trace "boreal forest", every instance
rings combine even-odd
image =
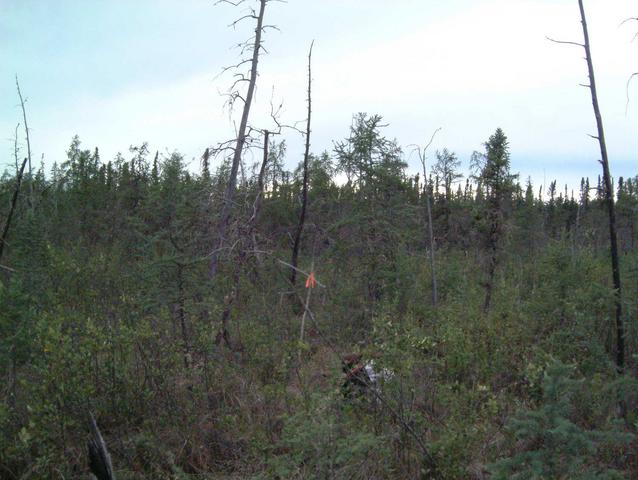
[[[614,175],[614,159],[608,157],[583,0],[578,1],[583,36],[569,46],[582,62],[594,130],[582,138],[599,157],[599,176],[582,176],[581,184],[537,183],[512,167],[508,133],[497,125],[469,159],[436,143],[436,125],[419,146],[401,145],[387,134],[383,112],[353,113],[351,126],[325,151],[312,150],[313,123],[313,48],[310,41],[302,69],[307,79],[304,121],[286,125],[275,106],[265,126],[251,119],[251,107],[267,45],[268,15],[275,0],[244,0],[231,7],[251,34],[242,45],[240,63],[233,66],[228,101],[236,119],[234,137],[205,149],[194,164],[177,151],[158,152],[142,141],[110,159],[77,136],[68,139],[67,151],[45,167],[31,152],[27,93],[16,78],[17,123],[10,156],[4,155],[0,194],[0,478],[7,479],[295,479],[638,479],[638,178]],[[304,155],[290,159],[287,137],[303,138]],[[407,169],[408,153],[419,159],[419,171]]]

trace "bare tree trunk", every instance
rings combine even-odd
[[[438,302],[438,293],[435,262],[435,241],[434,237],[431,207],[431,200],[427,177],[425,153],[433,141],[440,128],[438,128],[433,134],[428,144],[422,150],[419,150],[419,155],[422,166],[424,179],[426,206],[428,243],[430,248],[429,254],[430,260],[432,291],[432,303],[433,307],[436,307]]]
[[[257,191],[254,203],[253,204],[253,213],[251,217],[251,222],[255,221],[258,215],[260,209],[263,196],[264,183],[264,179],[269,153],[269,139],[270,133],[267,129],[264,132],[264,138],[263,155],[262,162],[258,176],[257,187]]]
[[[18,174],[20,166],[19,163],[19,158],[18,152],[19,154],[18,141],[18,130],[20,126],[20,123],[18,123],[15,128],[14,141],[14,155],[15,163],[16,175]]]
[[[1,261],[12,218],[16,209],[17,201],[25,167],[29,158],[25,158],[17,175],[16,186],[12,196],[11,205],[0,239],[0,261]]]
[[[249,220],[249,235],[252,242],[253,253],[256,258],[258,258],[257,249],[257,243],[255,231],[255,224],[257,221],[263,197],[264,179],[269,153],[269,142],[270,132],[265,129],[264,134],[263,157],[257,181],[257,190],[253,206],[253,212],[251,217]]]
[[[483,307],[483,312],[486,313],[490,310],[494,285],[494,281],[498,260],[498,245],[500,226],[500,221],[498,211],[498,202],[497,205],[493,206],[489,214],[490,222],[489,247],[490,254],[487,280],[485,284],[485,297]]]
[[[261,39],[263,31],[263,19],[267,0],[260,0],[260,10],[256,17],[257,23],[255,30],[255,36],[252,55],[250,76],[240,124],[234,151],[230,175],[223,199],[223,203],[221,215],[218,227],[218,243],[217,248],[213,251],[209,268],[209,278],[214,278],[217,272],[220,251],[223,246],[230,221],[233,202],[236,191],[237,175],[243,151],[246,141],[246,131],[257,78],[257,70],[261,45]]]
[[[32,170],[31,153],[29,131],[25,107],[25,104],[20,88],[17,75],[16,76],[16,86],[20,101],[22,111],[26,137],[27,147],[28,170],[29,184],[29,206],[32,207],[33,205],[33,183]]]
[[[237,299],[240,287],[240,270],[245,256],[241,252],[236,262],[233,275],[233,286],[230,293],[225,296],[224,301],[224,306],[221,317],[221,326],[216,336],[215,343],[220,346],[223,342],[226,347],[232,351],[239,351],[243,350],[243,347],[239,341],[235,346],[230,336],[229,326],[233,305]]]
[[[183,264],[176,262],[177,268],[177,287],[178,291],[177,308],[177,312],[179,320],[183,346],[183,356],[184,366],[187,371],[191,367],[192,359],[190,341],[188,329],[186,321],[186,313],[184,291]]]
[[[618,245],[616,228],[615,207],[610,171],[602,118],[599,106],[592,58],[583,0],[579,0],[579,5],[584,38],[584,46],[590,83],[589,85],[597,127],[597,138],[600,148],[603,173],[603,179],[605,187],[605,201],[607,205],[609,221],[609,232],[612,270],[614,291],[617,342],[616,363],[618,371],[622,373],[625,366],[625,338],[624,325],[622,317],[622,295],[618,251]]]
[[[431,270],[432,292],[432,305],[436,308],[438,300],[437,281],[436,277],[435,256],[435,248],[431,209],[430,192],[428,191],[427,182],[426,183],[426,208],[428,227],[428,231],[430,251],[430,264]],[[424,177],[426,172],[424,163],[423,167],[424,173]]]
[[[296,282],[296,270],[298,262],[298,256],[302,232],[304,227],[307,206],[308,188],[308,168],[310,143],[312,102],[311,97],[312,76],[311,65],[312,53],[314,42],[313,40],[310,47],[308,57],[308,80],[307,117],[304,159],[303,185],[302,188],[302,204],[299,221],[294,240],[291,262],[292,267],[291,270],[290,282],[294,286]]]
[[[576,262],[576,249],[578,246],[580,225],[581,213],[581,202],[579,201],[578,203],[575,222],[571,237],[572,243],[571,241],[571,246],[572,262]]]

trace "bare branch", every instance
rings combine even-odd
[[[581,43],[569,41],[563,41],[554,39],[550,37],[546,36],[545,38],[553,43],[570,45],[577,46],[582,47],[580,48],[585,48],[585,45]]]
[[[236,25],[244,20],[249,19],[253,20],[257,18],[253,10],[253,13],[242,16],[235,20],[230,24],[227,26],[232,28],[235,29]]]
[[[242,77],[244,76],[242,75],[240,76],[243,78],[238,78],[238,79],[234,81],[230,88],[231,92],[232,91],[237,87],[237,85],[243,82],[250,82],[250,79]]]
[[[310,272],[307,272],[297,267],[295,267],[289,263],[284,261],[280,259],[277,259],[278,262],[288,267],[293,269],[298,272],[307,277],[310,275]],[[326,286],[320,282],[315,278],[315,283],[321,287],[326,289]]]
[[[270,102],[270,116],[273,122],[277,126],[276,130],[269,129],[270,134],[274,134],[276,135],[281,134],[284,129],[289,129],[295,131],[303,136],[305,135],[305,132],[298,128],[296,125],[304,121],[297,121],[294,125],[290,125],[282,123],[279,119],[283,109],[283,99],[275,109],[274,100],[274,92],[275,90],[273,85]]]
[[[638,17],[630,17],[622,21],[619,25],[619,27],[630,21],[638,21]]]
[[[225,72],[236,69],[242,66],[243,65],[251,62],[251,59],[243,59],[238,63],[233,65],[227,66],[222,68],[221,72],[217,74],[214,78],[214,80],[215,80],[225,73]]]
[[[224,4],[229,4],[235,7],[236,7],[246,2],[248,0],[238,0],[234,1],[228,0],[217,0],[215,3],[215,5]]]
[[[626,105],[625,115],[627,115],[630,100],[629,91],[630,84],[633,78],[638,75],[638,72],[633,72],[629,77],[626,84],[626,96],[627,100]]]
[[[229,179],[224,193],[223,204],[218,227],[218,248],[222,247],[226,240],[226,232],[230,225],[232,207],[237,187],[237,175],[243,153],[247,145],[247,130],[250,110],[253,99],[258,72],[258,65],[260,48],[262,44],[263,22],[266,4],[266,0],[260,0],[260,6],[259,13],[255,16],[256,22],[254,41],[251,42],[253,47],[250,62],[251,66],[245,100],[238,92],[232,92],[228,99],[231,107],[239,97],[243,102],[243,111],[237,135]],[[217,253],[212,253],[209,269],[209,278],[213,279],[216,275],[219,257]],[[229,0],[230,4],[235,4]]]
[[[438,127],[433,133],[428,144],[424,147],[423,152],[424,153],[431,145],[437,133],[441,130],[442,130],[442,127]]]

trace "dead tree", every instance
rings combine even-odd
[[[418,148],[418,153],[421,164],[422,165],[425,189],[427,224],[427,230],[429,249],[432,289],[432,305],[436,308],[438,300],[438,294],[435,261],[435,242],[433,230],[433,226],[431,208],[431,201],[429,188],[427,184],[426,157],[425,156],[427,150],[433,142],[435,136],[441,128],[438,128],[432,135],[430,140],[426,146],[422,150]]]
[[[591,54],[589,37],[584,9],[583,0],[579,0],[579,5],[584,38],[583,46],[585,50],[589,77],[589,85],[597,128],[597,137],[601,153],[601,160],[603,171],[603,179],[605,186],[605,199],[608,211],[612,274],[615,293],[615,309],[617,337],[616,365],[619,372],[623,372],[625,363],[624,325],[622,317],[622,294],[619,264],[615,214],[615,208],[608,157],[604,133],[603,122],[599,106],[595,80],[594,69]]]
[[[252,242],[252,249],[256,257],[257,253],[256,223],[259,215],[263,198],[264,180],[269,154],[269,146],[270,130],[264,130],[263,157],[257,180],[257,190],[253,204],[253,211],[249,221],[249,235]]]
[[[249,116],[254,94],[257,78],[259,57],[262,46],[262,36],[264,28],[263,20],[266,6],[269,0],[259,0],[260,7],[258,13],[253,10],[247,15],[239,19],[235,23],[247,18],[254,19],[256,23],[255,34],[252,44],[252,57],[248,60],[242,60],[237,66],[250,62],[251,67],[248,79],[241,74],[235,84],[247,82],[248,86],[245,99],[239,93],[231,94],[231,102],[235,98],[243,99],[243,110],[234,148],[231,169],[227,185],[223,196],[222,209],[217,230],[217,248],[212,252],[209,270],[209,278],[214,278],[217,272],[220,252],[224,245],[231,218],[232,209],[237,187],[237,175],[246,141]],[[235,5],[243,3],[243,1],[235,3],[227,1],[223,2]]]
[[[589,135],[598,141],[601,155],[600,161],[603,171],[604,197],[607,207],[610,244],[610,256],[612,271],[614,294],[616,329],[616,366],[619,373],[624,372],[625,362],[625,333],[622,315],[622,296],[615,212],[615,204],[610,171],[602,117],[599,105],[592,57],[591,52],[589,35],[587,26],[583,0],[578,0],[583,32],[584,43],[572,42],[548,39],[556,43],[580,46],[585,50],[585,58],[588,70],[589,84],[584,86],[589,88],[597,127],[597,135]]]
[[[23,98],[20,88],[17,75],[16,76],[16,83],[17,91],[20,101],[21,108],[23,116],[24,125],[27,147],[28,171],[29,183],[29,206],[32,207],[33,205],[33,184],[32,169],[31,152],[29,130],[27,120],[25,105],[25,101]]]
[[[252,213],[245,223],[239,223],[239,235],[235,243],[236,255],[233,263],[232,286],[230,291],[224,298],[224,306],[221,316],[220,328],[216,336],[215,342],[219,345],[223,343],[229,349],[235,351],[242,351],[243,347],[240,342],[232,342],[229,331],[229,323],[234,305],[240,292],[241,281],[241,272],[250,256],[257,259],[257,244],[256,225],[261,207],[264,185],[264,180],[269,154],[269,143],[270,135],[280,133],[280,131],[272,132],[266,129],[263,133],[264,137],[263,156],[257,182],[257,189],[252,207]],[[276,115],[273,111],[272,118],[278,124]],[[258,270],[254,269],[255,275]]]
[[[292,267],[291,272],[290,281],[293,286],[295,285],[299,250],[302,232],[304,227],[307,208],[308,196],[308,189],[309,173],[308,171],[310,142],[311,124],[312,102],[311,98],[312,76],[311,63],[314,40],[309,48],[308,61],[307,116],[305,138],[304,165],[303,174],[302,197],[302,204],[297,228],[295,234],[291,262]]]

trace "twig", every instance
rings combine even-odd
[[[552,38],[548,36],[544,37],[553,43],[570,45],[577,46],[582,47],[580,48],[585,48],[585,45],[577,42],[557,40]]]

